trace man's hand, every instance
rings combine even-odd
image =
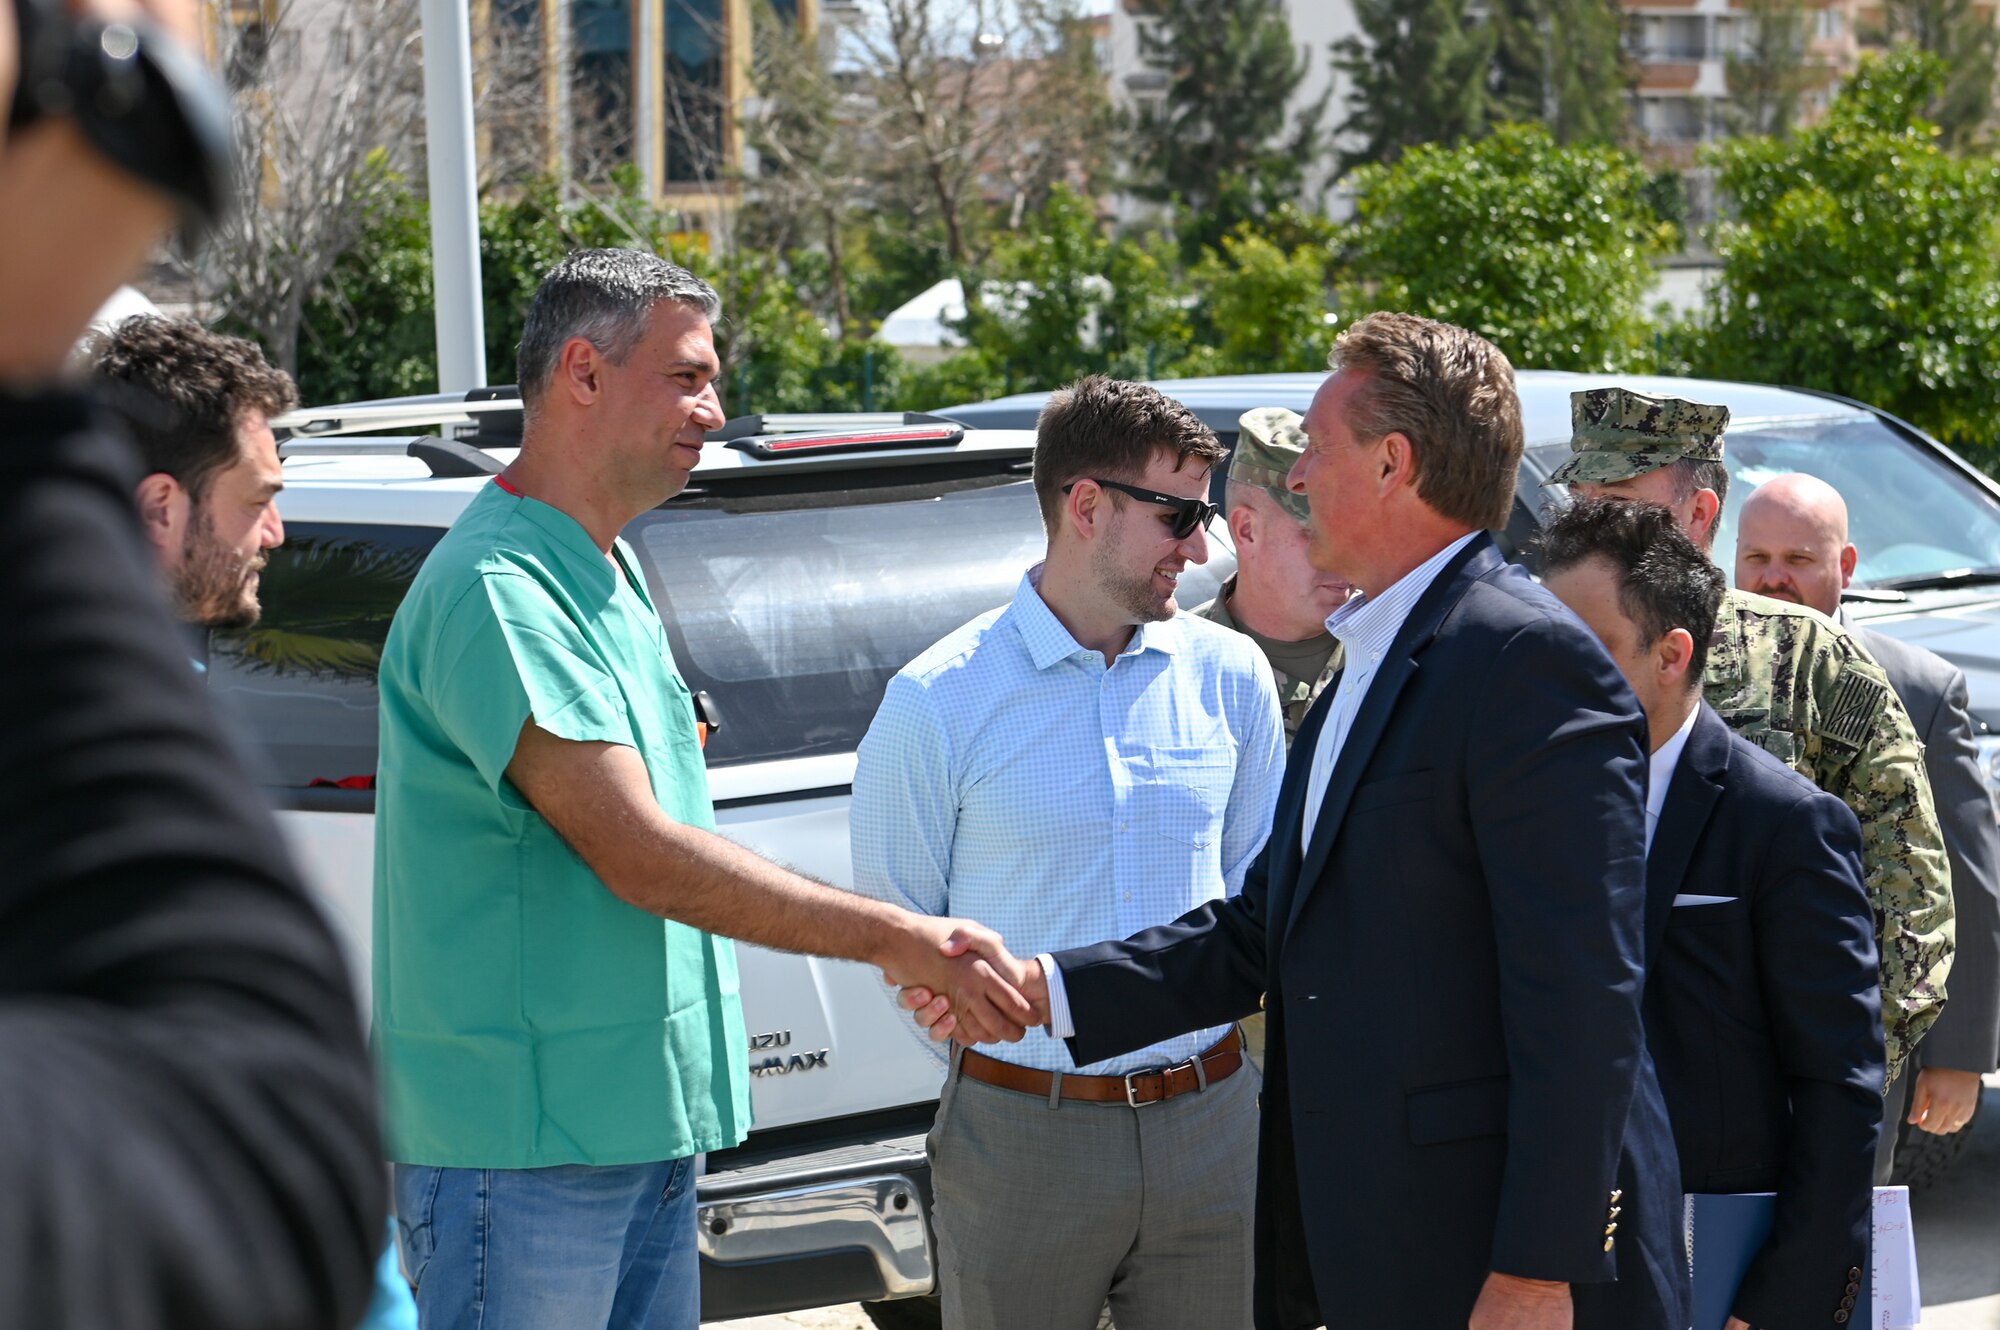
[[[942,943],[941,953],[960,961],[984,959],[1002,979],[1032,1005],[1032,1024],[1046,1024],[1048,1017],[1046,977],[1038,961],[1013,959],[991,932],[977,925],[961,926]],[[913,1011],[920,1026],[928,1030],[933,1040],[941,1042],[954,1037],[967,1046],[990,1041],[980,1033],[980,1026],[966,1023],[948,991],[942,992],[923,984],[904,984],[901,999],[905,1007]]]
[[[1949,1135],[1963,1128],[1974,1114],[1982,1089],[1982,1079],[1977,1073],[1944,1068],[1924,1067],[1917,1072],[1906,1121],[1931,1134]]]
[[[1569,1285],[1565,1282],[1536,1280],[1492,1272],[1486,1280],[1468,1323],[1469,1330],[1572,1330],[1573,1308]]]
[[[1732,1316],[1726,1322],[1724,1330],[1752,1330],[1751,1325],[1739,1318]]]
[[[1044,1023],[1046,999],[1039,964],[1014,960],[996,933],[977,923],[960,919],[912,916],[912,945],[899,948],[900,955],[882,968],[887,981],[905,989],[905,1004],[913,991],[925,994],[921,1006],[939,1006],[938,1014],[928,1021],[918,1018],[939,1041],[955,1031],[962,1043],[1015,1042],[1022,1038],[1028,1025]],[[1025,996],[1021,985],[1031,970],[1038,996]],[[942,1033],[937,1025],[948,1022]]]

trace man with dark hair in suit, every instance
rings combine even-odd
[[[1684,1189],[1692,1193],[1776,1192],[1777,1221],[1734,1298],[1728,1330],[1795,1330],[1847,1322],[1856,1310],[1867,1239],[1873,1147],[1880,1119],[1884,1060],[1873,924],[1861,870],[1859,823],[1845,805],[1729,729],[1701,696],[1703,666],[1726,581],[1665,507],[1641,502],[1584,499],[1555,518],[1542,535],[1545,585],[1599,635],[1645,708],[1652,756],[1648,800],[1646,1029],[1673,1125]]]
[[[1832,487],[1812,476],[1793,473],[1764,482],[1747,500],[1738,518],[1735,580],[1740,588],[1817,609],[1848,628],[1884,670],[1924,744],[1924,763],[1948,855],[1957,915],[1957,948],[1944,1009],[1918,1048],[1918,1072],[1890,1086],[1876,1180],[1886,1181],[1891,1170],[1898,1123],[1904,1117],[1925,1132],[1946,1135],[1965,1128],[1982,1091],[1981,1074],[2000,1066],[2000,829],[1996,829],[1992,797],[1978,768],[1965,673],[1935,653],[1850,621],[1842,605],[1841,591],[1853,580],[1860,552],[1849,540],[1846,504]]]
[[[1269,1021],[1256,1222],[1257,1326],[1394,1326],[1401,1330],[1685,1330],[1685,1264],[1678,1238],[1681,1196],[1670,1130],[1641,1029],[1645,718],[1606,651],[1559,601],[1503,560],[1487,530],[1505,522],[1524,439],[1511,365],[1493,344],[1461,328],[1401,314],[1372,314],[1345,332],[1304,423],[1309,446],[1289,478],[1311,501],[1310,561],[1360,589],[1328,622],[1346,663],[1300,727],[1268,844],[1237,895],[1126,941],[1066,950],[1005,970],[1084,1062],[1266,1007]],[[942,1023],[941,1004],[912,991],[921,1018]],[[1563,813],[1560,851],[1551,853],[1552,809]]]

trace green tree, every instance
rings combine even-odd
[[[1941,149],[1937,127],[1920,117],[1944,88],[1948,73],[1937,57],[1902,47],[1887,56],[1865,58],[1822,121],[1788,139],[1750,138],[1720,145],[1710,153],[1735,216],[1714,228],[1713,245],[1723,264],[1707,323],[1693,340],[1692,367],[1700,372],[1832,390],[1879,405],[1984,456],[1989,467],[2000,454],[2000,165],[1988,158],[1958,158]]]
[[[1198,342],[1175,372],[1186,374],[1236,374],[1324,369],[1335,331],[1329,324],[1328,247],[1311,239],[1287,246],[1283,237],[1244,224],[1206,253],[1191,275],[1201,316]]]
[[[1194,303],[1181,268],[1178,243],[1171,235],[1161,232],[1141,237],[1126,236],[1112,241],[1105,265],[1112,297],[1099,312],[1105,372],[1124,378],[1156,378],[1165,375],[1186,356],[1196,334],[1190,306]]]
[[[724,312],[716,330],[725,408],[735,412],[857,409],[872,397],[871,380],[892,384],[901,369],[887,348],[838,339],[802,297],[788,265],[773,256],[740,249],[713,255],[698,247],[674,245],[667,216],[646,202],[635,176],[626,168],[616,175],[614,189],[565,202],[552,181],[538,181],[508,200],[487,200],[481,207],[482,282],[489,382],[515,382],[515,356],[529,303],[543,275],[572,250],[589,247],[637,247],[685,264],[711,282],[723,298]],[[301,349],[301,388],[308,401],[329,402],[425,392],[435,389],[435,342],[427,213],[423,203],[405,194],[379,212],[360,244],[338,264],[323,296],[307,308]]]
[[[1545,123],[1560,143],[1616,143],[1624,138],[1629,122],[1628,94],[1636,84],[1637,68],[1623,50],[1624,14],[1618,0],[1498,0],[1489,14],[1495,39],[1492,90],[1495,119]]]
[[[1802,0],[1744,0],[1741,20],[1746,36],[1738,52],[1725,61],[1725,80],[1728,96],[1719,109],[1723,125],[1734,135],[1767,135],[1788,133],[1797,121],[1804,98],[1820,74],[1808,61],[1808,27],[1811,20]]]
[[[1179,226],[1184,252],[1192,255],[1243,221],[1259,217],[1301,192],[1307,174],[1324,154],[1323,123],[1330,89],[1313,103],[1293,111],[1290,101],[1310,70],[1307,56],[1296,48],[1281,0],[1156,0],[1146,8],[1169,79],[1160,111],[1140,117],[1133,128],[1140,195],[1179,203],[1188,213]]]
[[[1990,8],[1983,12],[1973,7],[1972,0],[1888,0],[1885,30],[1868,35],[1880,41],[1906,41],[1944,61],[1945,79],[1926,116],[1940,127],[1943,145],[1950,150],[1963,150],[1986,136],[1996,113],[1996,73],[2000,71],[2000,27],[1995,27]]]
[[[1456,143],[1485,133],[1491,115],[1489,81],[1497,45],[1496,27],[1470,17],[1466,0],[1355,0],[1355,17],[1360,32],[1335,44],[1334,66],[1352,82],[1342,134],[1360,137],[1361,147],[1342,153],[1342,170],[1366,163],[1393,164],[1405,151],[1426,143]]]
[[[1101,315],[1111,294],[1106,272],[1110,249],[1091,203],[1065,187],[1056,186],[1046,206],[1022,230],[1000,237],[980,279],[968,280],[964,333],[971,346],[1012,373],[1017,390],[1056,387],[1102,368]]]
[[[404,187],[380,200],[370,213],[360,239],[335,264],[316,296],[304,305],[297,344],[297,381],[307,403],[330,403],[435,391],[436,357],[433,283],[427,206]]]
[[[1490,338],[1521,367],[1617,371],[1646,363],[1651,333],[1641,305],[1654,273],[1648,260],[1671,236],[1648,199],[1649,174],[1632,154],[1608,147],[1562,147],[1540,126],[1512,125],[1477,143],[1455,148],[1433,145],[1412,149],[1393,167],[1365,167],[1353,176],[1357,205],[1341,288],[1341,310],[1400,309],[1459,324]]]

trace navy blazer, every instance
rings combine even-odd
[[[1579,1330],[1678,1330],[1685,1325],[1678,1166],[1641,1028],[1645,723],[1635,699],[1595,636],[1481,536],[1451,561],[1414,608],[1362,700],[1325,794],[1308,852],[1300,844],[1306,778],[1334,688],[1310,712],[1292,749],[1271,838],[1239,894],[1124,941],[1059,952],[1079,1065],[1268,1006],[1257,1223],[1257,1325],[1287,1329],[1319,1324],[1462,1330],[1488,1271],[1573,1282]]]
[[[1778,1208],[1772,1236],[1749,1268],[1734,1311],[1757,1330],[1817,1330],[1856,1305],[1847,1289],[1867,1259],[1867,1236],[1885,1068],[1873,919],[1862,875],[1859,824],[1846,805],[1729,729],[1704,702],[1669,784],[1648,862],[1649,973],[1643,1010],[1688,1192],[1777,1192]],[[1672,904],[1677,896],[1730,897],[1726,902]]]

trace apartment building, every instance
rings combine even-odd
[[[1698,145],[1731,132],[1729,64],[1755,58],[1758,18],[1733,0],[1625,0],[1627,49],[1641,69],[1635,96],[1635,124],[1663,159],[1691,161]],[[1859,0],[1810,0],[1799,17],[1804,42],[1805,82],[1800,111],[1807,119],[1824,110],[1840,80],[1853,69],[1860,50]]]
[[[821,0],[472,0],[475,33],[485,33],[492,48],[525,51],[540,85],[538,115],[544,169],[565,176],[600,177],[616,166],[631,164],[656,203],[680,211],[691,229],[712,231],[737,204],[744,151],[741,123],[744,104],[751,95],[752,3],[768,4],[779,21],[817,30]]]
[[[1143,113],[1162,104],[1169,79],[1169,58],[1147,0],[1111,0],[1108,28],[1103,45],[1103,59],[1114,102],[1130,112]],[[1306,75],[1290,99],[1295,110],[1312,104],[1331,88],[1332,94],[1324,123],[1330,130],[1344,119],[1347,82],[1332,66],[1332,47],[1338,40],[1360,32],[1351,0],[1282,0],[1295,45],[1306,60]],[[1338,200],[1330,196],[1335,155],[1330,153],[1325,170],[1308,181],[1308,187],[1328,205],[1338,208]],[[1144,211],[1142,206],[1126,200],[1119,207],[1121,218]]]
[[[817,32],[822,0],[469,0],[482,177],[498,183],[536,173],[600,180],[620,165],[634,167],[655,203],[680,212],[689,230],[713,231],[737,204],[745,150],[740,126],[745,100],[754,95],[750,76],[753,5],[768,5],[779,20]],[[226,40],[233,81],[242,84],[269,64],[274,89],[312,86],[315,71],[348,66],[359,57],[361,27],[415,23],[415,0],[210,0]],[[383,79],[420,77],[414,64],[383,72]],[[852,0],[827,0],[833,9],[852,8]]]

